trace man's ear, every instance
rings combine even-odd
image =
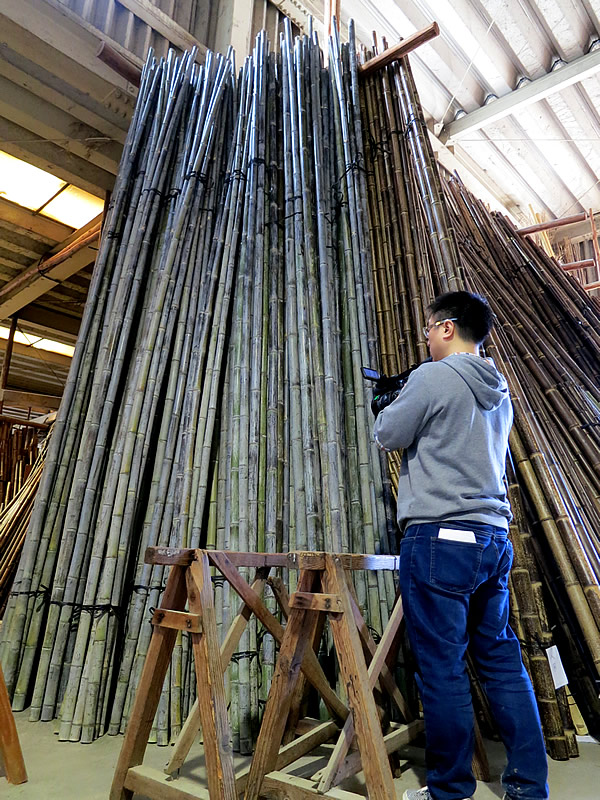
[[[444,340],[448,340],[452,338],[455,332],[455,326],[453,321],[447,321],[444,323],[442,337]]]

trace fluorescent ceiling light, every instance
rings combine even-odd
[[[0,196],[6,199],[32,210],[38,209],[67,184],[57,177],[8,154],[0,151]]]
[[[104,204],[102,200],[74,186],[70,185],[43,208],[42,214],[72,227],[79,228],[103,212]]]
[[[70,357],[74,355],[74,347],[69,345],[17,331],[14,337],[14,341],[31,347],[37,349],[61,354]],[[0,339],[8,339],[10,331],[9,328],[0,326]]]
[[[102,200],[81,189],[71,185],[51,174],[29,164],[0,150],[0,197],[27,208],[43,216],[49,217],[77,230],[102,212],[104,204]]]

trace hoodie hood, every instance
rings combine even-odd
[[[484,410],[489,411],[497,409],[505,399],[509,397],[508,385],[504,376],[499,373],[491,359],[486,359],[466,353],[451,354],[440,362],[456,372],[465,382],[472,392],[477,402]]]

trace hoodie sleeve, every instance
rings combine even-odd
[[[379,448],[386,451],[402,449],[410,446],[431,415],[431,391],[428,378],[428,365],[424,365],[411,374],[405,386],[397,398],[379,414],[375,422],[374,431],[375,440]]]

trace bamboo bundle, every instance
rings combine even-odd
[[[565,593],[557,591],[552,613],[579,617],[585,644],[575,635],[565,644],[581,677],[597,654],[597,526],[600,519],[599,395],[598,311],[555,263],[470,198],[459,184],[439,178],[410,68],[406,58],[359,83],[353,25],[346,45],[333,33],[327,69],[315,34],[294,39],[287,23],[276,54],[262,33],[237,75],[232,57],[209,54],[201,67],[191,55],[148,60],[105,228],[78,345],[53,435],[2,635],[1,657],[14,708],[22,709],[30,696],[32,719],[58,719],[58,738],[81,741],[124,730],[149,643],[151,611],[164,591],[164,568],[142,563],[147,545],[267,551],[306,549],[365,552],[395,551],[394,488],[398,457],[386,464],[372,440],[369,398],[359,367],[376,363],[393,373],[425,358],[425,308],[438,292],[470,285],[488,294],[502,325],[494,342],[498,359],[509,375],[517,414],[513,451],[524,510],[512,535],[540,539],[546,564],[555,558],[565,569]],[[550,642],[532,555],[523,548],[515,576],[514,621],[531,651],[529,660],[546,721],[547,737],[558,758],[574,752],[568,713],[550,690],[541,650]],[[250,751],[273,670],[276,643],[255,623],[248,626],[226,679],[235,748]],[[189,636],[179,635],[153,727],[152,739],[164,745],[176,738],[195,701],[195,676]],[[357,575],[356,594],[373,628],[382,631],[395,595],[392,573]],[[237,612],[229,588],[215,577],[216,614],[222,636]],[[527,295],[540,319],[533,325]]]
[[[48,436],[46,436],[38,450],[37,437],[34,430],[33,434],[26,437],[19,437],[22,444],[22,439],[26,438],[28,446],[24,449],[28,460],[34,452],[33,442],[36,442],[35,449],[37,456],[23,481],[13,481],[13,485],[19,488],[16,492],[10,491],[11,500],[4,504],[0,512],[0,618],[6,605],[32,512],[34,500],[41,476],[48,444]],[[15,448],[16,452],[21,455],[24,451]]]
[[[436,180],[426,132],[408,65],[404,60],[365,80],[363,94],[367,157],[373,168],[367,179],[377,295],[377,317],[382,345],[382,368],[393,373],[421,360],[427,350],[420,333],[425,305],[439,292],[464,287],[487,295],[500,322],[491,350],[508,377],[516,412],[515,433],[511,442],[519,474],[519,483],[512,486],[513,505],[519,500],[519,489],[535,500],[526,506],[533,512],[532,527],[561,567],[567,603],[576,614],[584,645],[583,661],[588,669],[587,681],[597,677],[599,548],[598,529],[599,414],[597,308],[551,258],[530,241],[522,241],[504,218],[490,215],[455,179]],[[564,711],[563,692],[555,693],[544,651],[553,641],[548,635],[547,612],[539,595],[533,614],[531,581],[521,548],[515,547],[515,562],[513,619],[524,643],[524,655],[536,688],[549,750],[555,759],[576,755],[572,721]],[[535,477],[535,491],[520,467],[529,457]],[[389,474],[397,490],[398,456],[392,453]],[[587,719],[597,722],[597,703],[587,703]],[[524,435],[525,456],[515,454],[518,434]],[[571,681],[580,680],[573,671]]]
[[[103,237],[89,301],[20,568],[19,590],[12,595],[3,632],[2,657],[15,709],[31,698],[31,719],[58,719],[58,738],[89,742],[106,729],[114,734],[124,729],[150,638],[149,616],[163,589],[163,569],[141,562],[148,544],[245,550],[312,549],[369,552],[390,552],[381,457],[370,437],[371,418],[360,367],[376,359],[376,337],[357,70],[353,46],[330,42],[330,70],[325,70],[316,36],[294,40],[288,24],[277,56],[262,33],[236,79],[232,57],[209,55],[203,67],[196,66],[192,54],[147,63]],[[275,642],[254,624],[245,633],[227,680],[235,747],[250,751],[274,664]],[[151,736],[162,745],[176,737],[194,701],[194,671],[189,637],[179,636]],[[395,592],[392,575],[382,573],[359,579],[356,592],[374,627],[383,630]],[[235,612],[227,588],[215,581],[220,629],[224,632]],[[51,587],[40,603],[41,586]]]
[[[0,419],[0,512],[20,492],[38,456],[39,430],[30,426],[25,427],[17,424],[9,418]]]

